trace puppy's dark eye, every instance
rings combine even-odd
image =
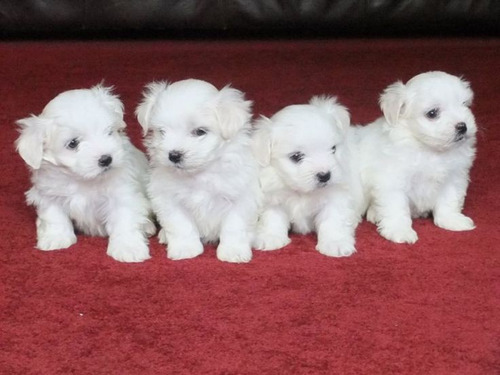
[[[164,136],[166,133],[167,132],[163,129],[159,129],[158,131],[160,135]]]
[[[68,143],[66,147],[69,149],[76,149],[78,146],[80,142],[77,138],[72,139],[69,143]]]
[[[439,108],[434,108],[427,112],[425,115],[428,119],[437,119],[439,116]]]
[[[207,129],[203,128],[197,128],[192,131],[192,135],[195,136],[200,137],[206,134],[207,134]]]
[[[108,132],[108,136],[110,136],[114,134],[114,130],[112,129],[111,128]]]
[[[303,153],[299,152],[295,152],[291,154],[290,153],[289,158],[290,160],[295,163],[298,163],[302,161],[305,155]]]
[[[335,154],[336,152],[336,146],[334,145],[331,149],[332,154]]]

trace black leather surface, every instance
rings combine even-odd
[[[2,36],[61,36],[68,35],[75,36],[96,35],[109,36],[122,34],[143,36],[168,35],[215,33],[219,35],[254,35],[259,34],[276,35],[319,34],[338,35],[496,35],[500,35],[500,0],[283,0],[64,0],[0,0],[0,31]]]

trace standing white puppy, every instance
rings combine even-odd
[[[26,193],[28,203],[35,206],[37,211],[37,247],[42,250],[67,248],[76,242],[75,229],[89,235],[109,236],[107,254],[121,262],[139,262],[150,258],[146,234],[153,234],[155,229],[150,219],[150,206],[145,194],[148,165],[145,155],[135,148],[124,133],[123,106],[118,97],[112,94],[110,88],[98,85],[88,89],[70,90],[60,94],[48,103],[41,114],[18,120],[21,134],[16,143],[18,152],[31,169],[32,188]]]
[[[461,213],[469,181],[469,172],[475,156],[476,124],[470,106],[474,95],[468,83],[456,76],[436,71],[417,75],[405,84],[397,82],[389,86],[380,97],[380,104],[384,117],[367,126],[358,129],[361,172],[366,201],[367,219],[376,224],[381,235],[387,239],[399,243],[415,243],[419,237],[412,227],[412,218],[425,217],[432,214],[435,225],[445,229],[456,231],[470,230],[474,228],[473,220]]]
[[[288,235],[290,227],[295,232],[303,234],[316,231],[318,238],[316,249],[324,255],[336,257],[351,255],[355,250],[355,229],[361,217],[358,205],[361,199],[361,188],[359,184],[359,176],[352,155],[350,136],[350,117],[346,109],[337,103],[336,98],[324,97],[313,97],[309,104],[288,106],[273,115],[270,119],[262,118],[257,124],[257,129],[253,139],[255,154],[261,165],[260,179],[264,197],[263,211],[260,216],[255,245],[256,249],[271,250],[281,248],[290,242]]]
[[[145,144],[148,150],[152,171],[149,192],[154,210],[161,225],[160,241],[168,244],[168,258],[173,259],[194,258],[203,252],[203,243],[220,241],[216,251],[219,260],[231,262],[247,262],[252,259],[251,240],[254,226],[257,219],[258,193],[257,165],[251,153],[250,136],[251,102],[246,101],[242,92],[227,86],[218,91],[212,84],[201,80],[189,79],[173,83],[153,82],[146,87],[143,100],[136,110],[138,120],[146,135]]]

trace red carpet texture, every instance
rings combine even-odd
[[[0,374],[438,374],[500,374],[500,268],[499,197],[500,175],[500,40],[407,40],[242,41],[196,42],[167,41],[97,42],[0,42],[0,120],[2,135],[0,139]],[[271,115],[283,106],[307,101],[314,94],[334,94],[351,110],[353,123],[367,123],[379,116],[378,95],[388,84],[428,70],[442,70],[467,78],[476,94],[473,109],[480,127],[477,156],[464,212],[475,220],[478,229],[457,234],[437,228],[428,220],[417,220],[414,225],[421,239],[414,245],[394,245],[378,235],[374,226],[363,221],[357,232],[357,254],[345,259],[330,259],[314,251],[315,236],[292,236],[292,244],[277,252],[255,252],[251,263],[236,265],[217,261],[214,248],[209,246],[201,257],[184,261],[170,261],[156,238],[151,240],[152,259],[142,264],[122,264],[105,255],[106,239],[78,236],[78,243],[66,250],[47,252],[35,250],[35,210],[25,205],[23,192],[29,188],[29,173],[14,148],[15,120],[40,111],[59,91],[90,86],[103,80],[114,87],[124,101],[129,132],[135,144],[141,145],[140,128],[133,114],[144,84],[156,79],[177,80],[192,77],[207,80],[220,87],[230,82],[255,102],[255,114]]]

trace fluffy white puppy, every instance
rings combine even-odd
[[[261,165],[260,180],[263,193],[263,209],[258,223],[255,247],[262,250],[271,250],[281,248],[290,242],[288,234],[290,227],[295,232],[303,234],[316,231],[318,238],[316,249],[322,254],[335,257],[348,256],[355,252],[355,229],[361,217],[357,204],[361,197],[361,189],[355,163],[350,156],[352,151],[349,138],[350,118],[348,111],[332,97],[313,97],[308,104],[288,106],[273,115],[270,119],[262,118],[257,122],[257,129],[253,138],[254,152]]]
[[[150,258],[146,234],[153,234],[155,229],[149,217],[150,207],[145,188],[148,168],[146,156],[135,148],[124,133],[123,106],[117,96],[113,95],[110,88],[98,85],[88,89],[71,90],[61,93],[47,104],[40,115],[17,120],[21,133],[16,143],[18,152],[31,169],[32,188],[26,193],[28,204],[36,206],[37,215],[37,249],[48,250],[67,248],[76,242],[75,229],[89,235],[109,236],[107,254],[121,262],[139,262]]]
[[[432,214],[435,225],[445,229],[456,231],[470,230],[474,228],[473,221],[461,213],[469,180],[469,172],[475,156],[476,123],[470,108],[473,95],[468,83],[461,79],[443,72],[436,71],[417,75],[405,84],[397,82],[386,88],[380,98],[380,104],[384,117],[367,126],[358,128],[360,158],[368,220],[377,224],[380,234],[387,239],[399,243],[413,243],[417,241],[417,234],[412,228],[412,218],[425,217]]]
[[[252,259],[251,242],[254,224],[257,220],[258,186],[257,164],[252,155],[250,141],[251,101],[246,101],[242,92],[227,86],[219,90],[209,83],[201,80],[189,79],[173,83],[154,82],[147,85],[143,99],[135,112],[146,136],[145,143],[150,157],[151,179],[148,189],[153,208],[161,225],[160,241],[168,245],[168,258],[173,259],[183,259],[196,257],[203,252],[203,243],[219,241],[216,254],[219,260],[231,262],[247,262]]]

